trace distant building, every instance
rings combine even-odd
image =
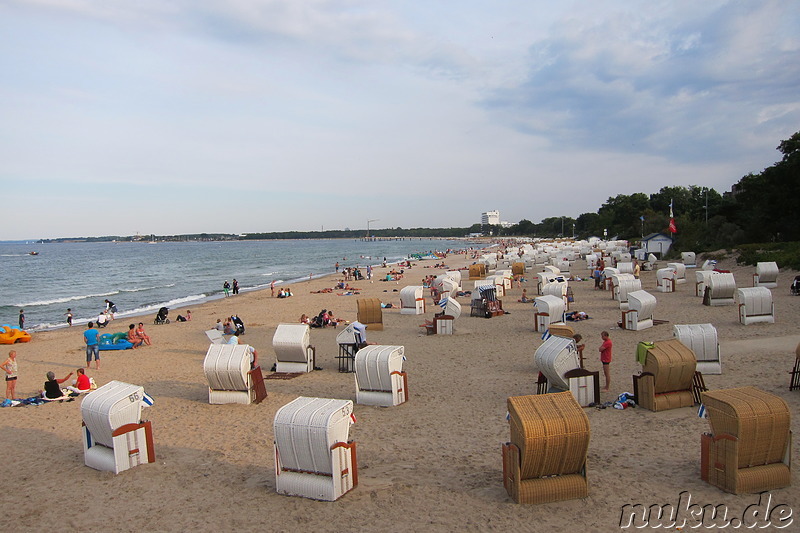
[[[638,259],[644,260],[649,253],[657,254],[657,256],[663,258],[664,256],[669,250],[672,244],[673,240],[670,236],[660,233],[651,233],[643,238],[641,242],[641,248],[635,252]]]
[[[495,210],[493,211],[488,211],[481,214],[481,225],[500,225],[500,215],[499,211]]]

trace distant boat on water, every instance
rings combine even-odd
[[[34,256],[39,255],[39,252],[37,251],[31,251],[27,253],[29,254],[28,255]]]

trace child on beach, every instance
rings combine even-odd
[[[73,316],[71,308],[68,308],[66,313],[65,314],[67,318],[66,319],[69,328],[72,326]]]
[[[19,329],[22,330],[24,329],[24,324],[25,320],[24,309],[20,309],[19,314]]]
[[[605,378],[605,387],[601,390],[605,391],[609,391],[611,382],[610,365],[612,358],[612,343],[608,331],[604,331],[600,333],[603,341],[599,349],[601,361]]]
[[[582,339],[582,335],[578,334],[574,334],[573,338],[576,344],[576,348],[578,353],[580,365],[581,368],[584,368],[584,359],[583,352],[585,348],[585,343],[581,343]]]

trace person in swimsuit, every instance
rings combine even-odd
[[[18,377],[17,373],[18,371],[18,365],[16,359],[16,350],[10,350],[8,359],[0,366],[6,373],[5,379],[6,381],[6,399],[13,400],[16,394],[15,389]]]

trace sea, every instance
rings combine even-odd
[[[119,317],[153,314],[161,307],[169,307],[171,319],[178,315],[171,310],[188,309],[193,305],[224,297],[223,282],[238,279],[241,293],[270,287],[272,280],[278,286],[334,274],[337,261],[341,268],[382,264],[399,262],[413,254],[428,255],[437,251],[460,250],[471,246],[463,240],[423,239],[359,240],[355,239],[313,240],[181,242],[83,242],[38,244],[0,243],[0,323],[18,327],[19,310],[24,309],[26,330],[33,331],[66,327],[66,309],[72,308],[74,326],[95,319],[105,308],[106,298],[116,304]]]

